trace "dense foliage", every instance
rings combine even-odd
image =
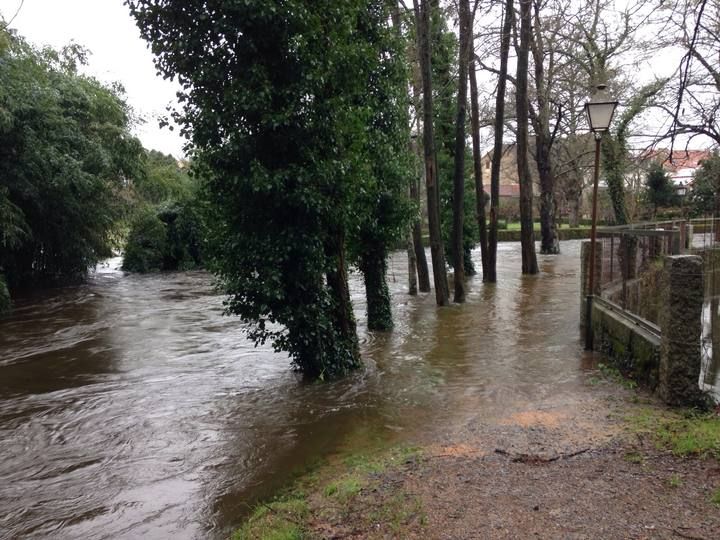
[[[138,213],[132,220],[123,259],[123,269],[138,272],[146,272],[163,270],[164,257],[167,250],[167,228],[154,211],[148,210]]]
[[[10,289],[77,280],[85,275],[89,266],[110,253],[113,226],[126,208],[124,194],[131,180],[138,175],[142,146],[129,132],[131,113],[121,97],[120,88],[108,88],[95,80],[78,74],[77,67],[85,58],[85,50],[72,45],[58,52],[50,49],[37,50],[18,37],[3,30],[0,42],[0,207],[0,271],[4,273]]]
[[[249,1],[189,0],[180,4],[164,0],[128,0],[144,38],[151,42],[159,70],[167,76],[177,76],[183,88],[184,111],[176,115],[186,134],[191,134],[198,165],[204,167],[211,214],[213,269],[220,275],[230,296],[226,308],[247,322],[250,336],[257,342],[271,340],[277,350],[288,351],[298,367],[309,376],[322,377],[343,373],[359,364],[359,351],[347,281],[346,240],[364,225],[358,214],[369,207],[357,196],[379,177],[368,163],[371,139],[383,131],[371,128],[377,117],[365,97],[371,77],[384,77],[379,61],[376,29],[388,24],[387,3],[377,0],[334,2],[329,0]],[[375,189],[369,200],[381,209],[384,189]],[[391,161],[395,151],[385,149],[374,159]]]
[[[659,162],[653,162],[648,170],[645,182],[647,202],[653,207],[653,216],[657,211],[658,207],[672,206],[679,203],[679,199],[672,181],[667,173]]]
[[[361,98],[361,105],[369,111],[367,126],[368,133],[363,150],[364,171],[356,180],[358,188],[353,191],[355,211],[352,215],[348,241],[350,260],[356,263],[364,278],[367,303],[367,323],[370,330],[389,331],[393,326],[390,294],[386,281],[387,259],[390,249],[404,238],[413,210],[407,195],[409,179],[413,175],[408,143],[410,137],[407,112],[410,105],[407,90],[408,75],[402,55],[396,54],[404,46],[401,28],[389,28],[386,22],[387,13],[381,2],[367,6],[369,11],[362,29],[368,42],[373,45],[372,62],[368,67],[367,91]]]
[[[700,168],[696,170],[692,184],[692,189],[689,194],[692,211],[696,217],[709,216],[713,216],[717,217],[720,210],[720,152],[715,151],[709,159],[704,160],[701,164]]]
[[[203,266],[203,255],[206,238],[205,218],[197,181],[189,175],[189,163],[181,164],[172,156],[152,150],[145,153],[142,162],[142,172],[133,184],[134,211],[128,223],[123,268],[128,271],[141,272],[194,269]]]
[[[141,201],[156,205],[170,201],[186,200],[196,196],[196,187],[189,175],[186,167],[181,167],[172,155],[167,155],[155,150],[149,150],[143,155],[142,172],[135,180],[133,184],[134,190]]]

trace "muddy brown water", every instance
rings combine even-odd
[[[371,335],[365,330],[363,289],[358,274],[350,276],[366,368],[342,381],[325,384],[306,384],[291,371],[287,357],[267,347],[254,348],[243,336],[243,325],[235,318],[222,316],[222,297],[214,292],[210,275],[200,272],[140,276],[123,274],[115,258],[98,267],[86,284],[19,300],[12,315],[0,321],[0,537],[105,538],[221,538],[239,524],[253,502],[289,480],[293,472],[345,444],[361,445],[379,439],[412,440],[467,413],[499,417],[506,408],[536,403],[549,396],[580,391],[584,363],[578,329],[579,242],[564,242],[562,256],[540,256],[541,276],[521,277],[519,244],[500,244],[497,285],[483,285],[480,276],[470,279],[467,305],[436,309],[433,295],[407,296],[406,256],[394,253],[388,270],[397,329],[386,335]]]

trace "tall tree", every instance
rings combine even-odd
[[[513,0],[506,0],[503,18],[502,32],[500,39],[500,63],[496,95],[496,102],[494,126],[494,143],[491,170],[490,221],[488,244],[488,271],[486,281],[493,283],[497,281],[497,258],[498,224],[500,173],[503,145],[503,135],[505,115],[505,99],[508,69],[508,60],[511,34],[513,25]]]
[[[475,65],[475,57],[474,46],[471,42],[469,53],[470,57],[469,68],[470,95],[471,101],[471,129],[474,179],[476,200],[476,217],[478,225],[483,281],[487,280],[489,271],[488,264],[488,238],[485,207],[486,203],[486,195],[484,190],[480,143],[480,119],[478,89]]]
[[[185,109],[176,115],[185,132],[191,134],[197,158],[208,169],[207,192],[213,208],[214,267],[230,293],[226,308],[247,322],[250,336],[257,342],[272,341],[276,349],[287,351],[296,365],[308,376],[323,377],[345,373],[361,363],[347,279],[346,243],[349,227],[357,223],[355,191],[375,176],[366,171],[370,116],[363,97],[376,64],[375,48],[366,27],[369,15],[383,0],[353,0],[340,3],[329,0],[248,0],[242,3],[219,0],[190,0],[180,3],[163,0],[127,0],[144,37],[151,43],[158,69],[167,77],[179,77]]]
[[[520,37],[517,57],[516,94],[517,150],[517,158],[518,176],[520,184],[520,198],[522,269],[523,274],[538,274],[538,268],[535,249],[532,209],[533,189],[528,156],[528,101],[527,97],[528,79],[528,62],[531,19],[531,0],[519,0],[520,6]]]
[[[47,48],[38,51],[17,35],[0,28],[0,177],[0,274],[4,273],[11,292],[18,289],[80,280],[85,277],[90,266],[111,253],[114,226],[127,210],[124,197],[128,185],[139,176],[143,150],[138,140],[130,134],[131,114],[118,88],[108,87],[77,72],[88,52],[77,46],[69,46],[57,51]]]
[[[720,145],[720,63],[716,54],[720,47],[720,3],[716,0],[674,0],[670,2],[662,2],[660,6],[667,18],[670,30],[666,44],[672,47],[681,46],[685,53],[675,74],[672,84],[668,85],[668,98],[664,107],[672,119],[672,124],[667,134],[673,142],[678,135],[686,135],[692,137],[703,135],[713,140],[715,145]]]
[[[415,154],[415,165],[414,169],[416,173],[409,181],[409,189],[410,197],[415,205],[415,215],[411,225],[411,234],[412,248],[414,252],[414,264],[417,275],[418,288],[420,292],[431,292],[428,264],[423,243],[422,226],[422,219],[421,184],[424,178],[424,165],[423,148],[419,138],[420,124],[420,118],[422,114],[422,79],[420,70],[416,21],[414,15],[409,25],[414,31],[414,36],[408,36],[406,54],[410,68],[410,84],[412,92],[412,111],[414,115],[415,134],[411,132],[410,145]]]
[[[393,29],[387,26],[387,3],[371,1],[366,9],[363,22],[360,28],[366,42],[373,47],[366,50],[369,57],[363,60],[369,65],[365,92],[360,97],[360,105],[366,109],[368,118],[366,144],[364,155],[369,167],[360,182],[362,189],[355,190],[357,210],[355,224],[349,227],[351,253],[364,277],[367,303],[367,323],[370,330],[389,331],[393,325],[390,295],[386,279],[387,259],[390,249],[406,236],[410,219],[410,206],[406,188],[412,177],[408,122],[409,98],[407,91],[407,75],[402,53],[403,41],[399,29],[399,19]]]
[[[547,26],[541,17],[539,0],[533,0],[533,22],[530,40],[530,46],[533,58],[536,110],[529,105],[529,112],[535,136],[535,161],[537,165],[540,187],[540,214],[541,236],[540,251],[545,254],[556,254],[560,252],[560,246],[556,220],[555,172],[553,165],[552,147],[556,136],[562,110],[559,105],[555,122],[555,129],[551,129],[552,92],[555,81],[555,63],[553,43],[549,46],[546,42],[554,40],[554,35],[548,32]]]
[[[645,86],[632,98],[616,123],[613,131],[606,132],[603,137],[602,152],[603,168],[613,209],[616,224],[626,224],[628,220],[625,199],[625,178],[629,167],[630,157],[628,142],[628,138],[633,120],[646,109],[649,103],[665,84],[666,80],[657,80]]]
[[[457,108],[455,144],[455,163],[453,189],[453,216],[452,241],[454,268],[454,302],[461,303],[465,301],[464,242],[464,227],[465,157],[465,132],[467,97],[468,71],[469,53],[472,30],[469,0],[460,0],[459,13],[459,44]]]
[[[423,133],[425,172],[427,194],[429,229],[434,283],[435,287],[436,303],[441,306],[447,305],[449,300],[449,293],[440,221],[438,174],[433,124],[434,117],[433,110],[432,75],[430,31],[431,33],[431,12],[432,8],[430,0],[413,0],[416,22],[418,45],[420,60],[423,96]]]

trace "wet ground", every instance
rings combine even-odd
[[[540,257],[541,275],[521,278],[519,244],[500,244],[497,285],[483,285],[479,276],[470,281],[467,305],[436,309],[433,295],[406,296],[406,258],[396,253],[389,266],[396,330],[384,336],[365,332],[363,290],[358,275],[350,276],[367,369],[337,383],[305,384],[291,371],[286,357],[249,344],[238,319],[222,316],[222,298],[213,291],[211,276],[200,272],[142,276],[122,274],[115,259],[98,269],[86,285],[19,300],[13,315],[0,321],[0,514],[0,538],[28,536],[63,538],[169,538],[221,537],[238,524],[253,503],[289,479],[293,471],[340,446],[346,438],[411,440],[476,415],[499,426],[509,411],[533,410],[548,400],[572,401],[581,391],[588,360],[583,354],[578,331],[579,242],[565,242],[560,257]]]

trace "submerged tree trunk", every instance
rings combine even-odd
[[[455,160],[454,167],[453,200],[452,253],[454,264],[454,294],[453,301],[457,303],[465,303],[465,252],[463,244],[464,236],[464,197],[465,183],[464,179],[465,169],[465,128],[467,96],[469,49],[471,32],[469,0],[460,0],[459,11],[459,41],[457,111],[455,131]]]
[[[345,238],[344,231],[339,230],[332,236],[330,245],[326,251],[332,258],[334,262],[334,268],[327,272],[326,278],[334,303],[334,308],[332,312],[332,321],[338,337],[342,342],[332,349],[343,357],[334,359],[337,365],[341,366],[344,371],[358,367],[360,363],[360,355],[356,324],[354,316],[348,283],[347,266],[345,255]],[[313,375],[323,377],[323,372]]]
[[[428,265],[422,238],[422,221],[419,213],[412,225],[412,241],[415,255],[419,292],[430,292],[431,289],[430,282]],[[421,207],[420,184],[423,173],[419,172],[418,177],[410,179],[410,194],[411,200],[415,202],[419,211]],[[415,148],[419,163],[423,161],[422,151],[419,145],[415,143]],[[419,106],[417,109],[419,113]]]
[[[548,254],[560,254],[559,236],[557,229],[555,195],[555,176],[553,168],[551,151],[554,140],[554,135],[551,131],[550,124],[550,105],[549,100],[552,89],[552,69],[547,75],[551,80],[546,80],[545,64],[546,54],[539,3],[534,1],[534,25],[529,45],[532,51],[534,63],[537,110],[532,116],[535,133],[536,150],[535,154],[540,184],[541,253]],[[550,66],[554,62],[550,57]]]
[[[533,189],[528,158],[528,101],[527,97],[528,79],[528,58],[530,34],[530,14],[531,0],[520,0],[520,44],[517,56],[517,87],[516,98],[517,140],[517,163],[520,186],[520,198],[522,269],[522,274],[537,274],[538,270],[535,248],[533,227],[532,204]]]
[[[536,155],[538,171],[540,183],[540,213],[541,235],[541,246],[540,251],[544,254],[560,254],[560,249],[559,237],[557,229],[555,195],[555,182],[550,159],[550,146],[545,139],[536,132]]]
[[[490,221],[488,245],[487,282],[497,282],[496,268],[497,260],[498,215],[499,207],[499,191],[500,169],[503,147],[504,114],[506,85],[508,66],[508,59],[512,26],[513,10],[513,0],[506,0],[500,52],[500,66],[496,98],[496,113],[494,125],[494,145],[491,172],[491,194]]]
[[[415,296],[418,292],[417,266],[417,262],[413,244],[412,230],[409,229],[407,239],[408,273],[408,294]]]
[[[417,295],[419,282],[420,291],[427,293],[430,289],[428,267],[422,243],[421,224],[419,216],[413,222],[408,232],[407,243],[408,265],[408,287],[410,295]],[[398,38],[403,40],[399,4],[394,1],[391,9],[391,16],[394,29]],[[409,60],[413,66],[411,81],[413,92],[413,99],[416,115],[419,108],[417,103],[420,85],[416,82],[417,60]],[[419,178],[410,178],[409,187],[410,199],[418,204],[416,208],[420,209]],[[411,151],[418,153],[418,145],[412,136],[409,115],[408,116],[408,123],[410,135],[409,143]]]
[[[425,168],[431,253],[436,300],[437,304],[443,306],[449,303],[449,294],[444,251],[440,225],[438,175],[433,128],[433,108],[430,33],[430,11],[431,7],[428,0],[414,0],[417,30],[423,92],[423,121]]]
[[[367,325],[369,330],[378,331],[387,331],[393,328],[391,304],[391,299],[386,279],[387,263],[387,255],[381,245],[362,254],[359,263],[359,268],[363,274],[366,292],[367,308]]]
[[[483,181],[479,132],[479,109],[477,83],[475,70],[474,51],[472,45],[469,52],[470,56],[469,71],[470,90],[471,98],[471,131],[473,150],[473,157],[474,175],[476,199],[476,218],[478,223],[481,254],[483,281],[487,280],[488,270],[488,241],[485,208],[485,195]]]

